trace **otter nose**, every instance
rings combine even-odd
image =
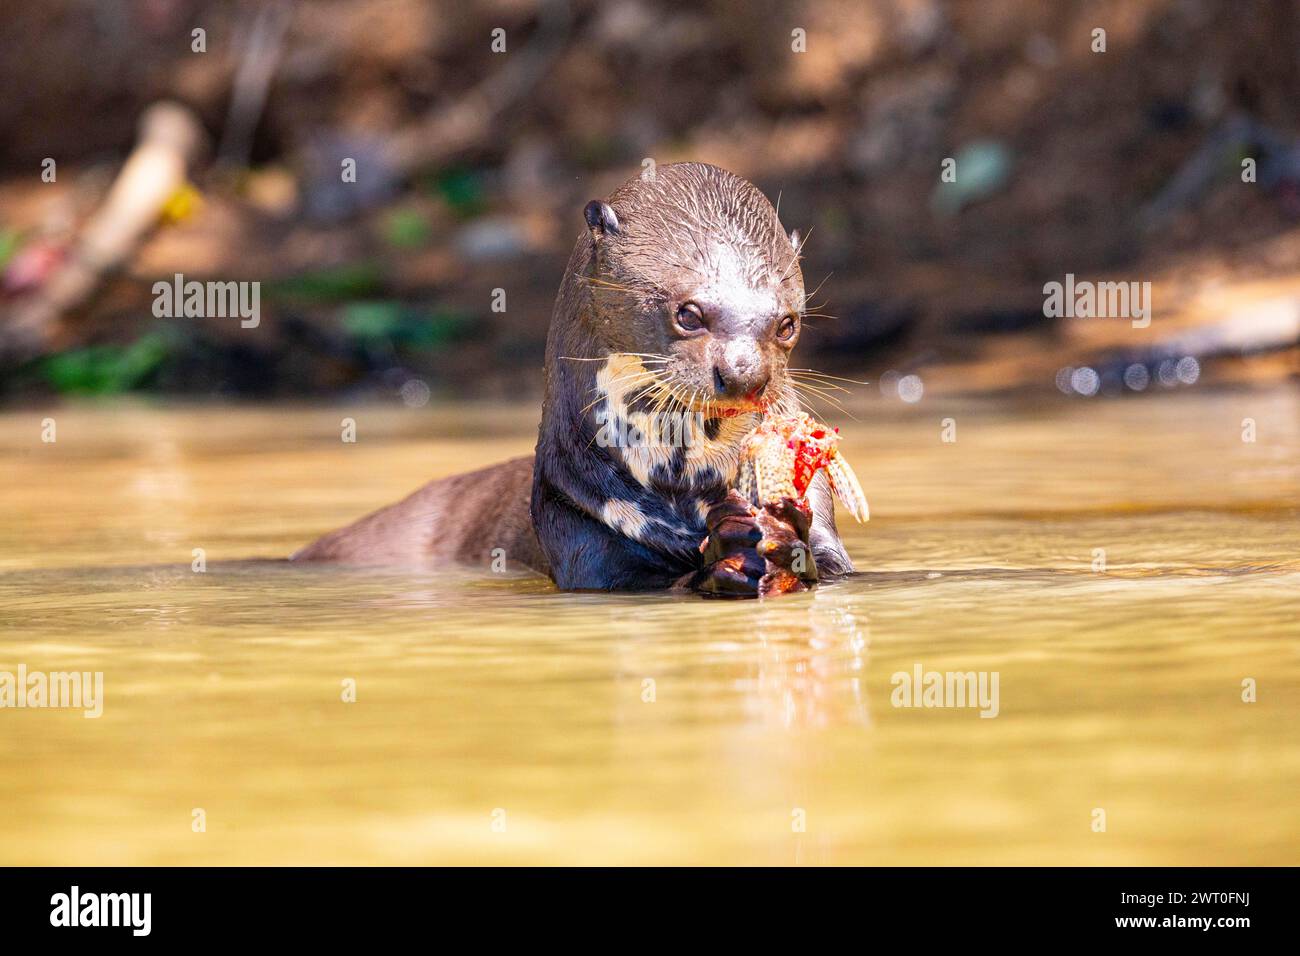
[[[720,396],[735,399],[747,398],[755,400],[760,398],[769,381],[769,374],[766,368],[757,365],[738,368],[719,363],[714,369],[714,382],[715,392]]]

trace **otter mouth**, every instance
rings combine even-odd
[[[701,413],[707,418],[718,418],[731,419],[742,415],[759,414],[766,414],[770,408],[772,403],[764,396],[755,394],[737,398],[721,398],[714,396],[702,398],[698,396],[683,396],[682,405],[689,411]]]
[[[715,401],[712,406],[713,411],[720,417],[731,418],[746,414],[766,414],[771,404],[756,397],[748,397],[724,403]]]
[[[773,396],[780,392],[769,382],[738,398],[726,398],[711,396],[707,403],[714,413],[720,417],[733,418],[740,415],[751,414],[767,415],[775,403]]]
[[[741,397],[718,396],[712,389],[688,383],[672,370],[669,357],[642,353],[615,352],[605,357],[595,379],[591,400],[583,412],[601,403],[638,412],[687,412],[700,415],[707,419],[731,419],[748,415],[765,415],[769,413],[780,390],[773,381]]]

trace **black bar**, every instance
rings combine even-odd
[[[1129,940],[1139,944],[1207,941],[1219,948],[1291,934],[1297,881],[1294,869],[1191,868],[1061,869],[674,869],[670,870],[186,868],[13,868],[0,886],[0,923],[7,943],[27,939],[50,943],[155,940],[167,942],[272,941],[328,945],[405,937],[463,949],[519,932],[536,946],[583,938],[603,925],[617,934],[681,942],[680,932],[732,940],[770,941],[778,935],[815,944],[843,932],[869,946],[901,931],[915,934],[918,953],[938,942]],[[119,915],[117,926],[53,926],[52,921],[70,922],[73,886],[80,904],[78,921]],[[148,934],[144,936],[144,897],[115,897],[102,907],[103,895],[148,893]]]

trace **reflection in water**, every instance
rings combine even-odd
[[[339,409],[71,409],[60,412],[57,444],[39,442],[41,412],[0,417],[0,669],[104,671],[104,716],[45,710],[0,710],[0,862],[9,863],[977,863],[1293,863],[1300,838],[1293,805],[1300,769],[1293,729],[1300,714],[1300,418],[1294,393],[1274,392],[1029,408],[932,400],[887,415],[868,405],[846,429],[846,450],[872,501],[872,523],[844,528],[860,575],[766,603],[710,601],[691,596],[559,594],[539,577],[439,567],[411,570],[299,567],[275,560],[327,529],[401,496],[423,481],[528,450],[533,412],[467,407],[416,410],[348,409],[361,425],[355,446],[338,442]],[[1000,673],[1000,713],[891,707],[891,674],[925,670]],[[958,443],[942,442],[939,421],[958,419]],[[1240,440],[1245,417],[1258,423],[1258,442]],[[1091,829],[1094,808],[1106,809],[1108,832]],[[206,554],[206,573],[190,571],[195,548]],[[1242,702],[1245,680],[1257,682],[1257,702]],[[192,830],[194,809],[205,810],[206,831]]]
[[[869,726],[870,720],[864,684],[868,640],[864,614],[831,602],[824,591],[814,594],[801,621],[790,622],[772,608],[770,601],[757,609],[753,634],[760,648],[756,678],[746,686],[739,687],[760,718],[782,728],[822,728],[838,724]]]

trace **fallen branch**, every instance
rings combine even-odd
[[[74,241],[65,259],[37,290],[0,311],[0,357],[22,359],[40,355],[50,348],[65,314],[83,304],[99,286],[104,276],[128,260],[156,225],[167,201],[187,182],[188,173],[206,138],[196,117],[186,108],[168,101],[152,105],[141,118],[139,142],[127,160],[100,208],[91,216]]]

